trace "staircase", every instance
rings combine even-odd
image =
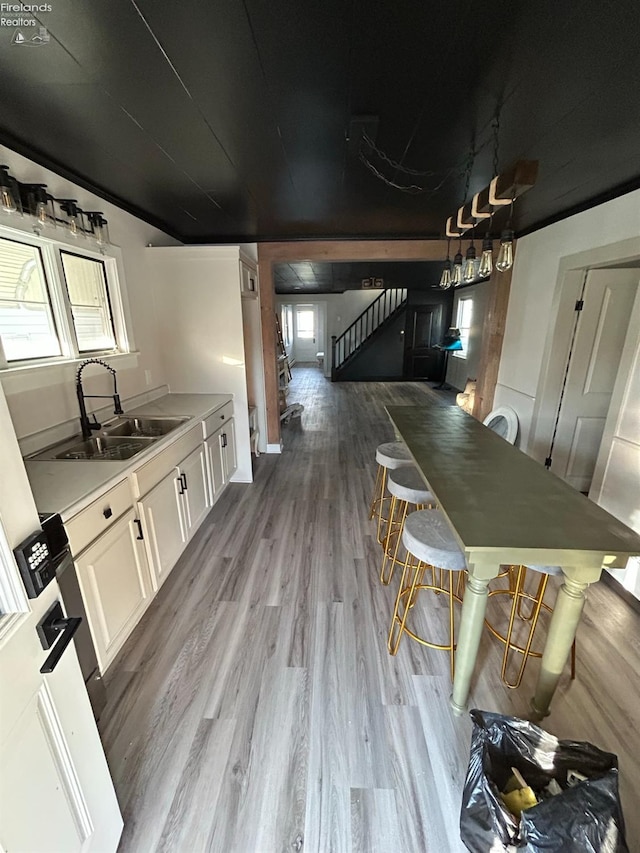
[[[339,372],[350,363],[371,339],[394,320],[402,310],[406,309],[407,299],[407,290],[403,288],[389,288],[382,291],[378,298],[371,303],[339,337],[332,336],[332,359],[331,378],[333,382],[339,378]]]

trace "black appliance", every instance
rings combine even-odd
[[[55,573],[67,613],[82,617],[82,621],[75,634],[74,641],[82,673],[96,721],[106,704],[106,694],[90,632],[75,567],[69,550],[68,539],[60,515],[47,513],[38,515],[48,544],[50,558],[55,569]]]

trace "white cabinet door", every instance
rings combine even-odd
[[[182,487],[179,468],[174,468],[163,480],[138,502],[150,564],[154,589],[158,589],[164,581],[175,564],[187,541],[188,533],[181,509],[181,495]]]
[[[204,443],[185,459],[179,466],[183,490],[183,508],[188,536],[197,530],[207,514],[209,507],[207,483],[206,449]]]
[[[209,480],[209,497],[210,505],[212,506],[225,483],[223,465],[221,439],[222,427],[206,440],[208,470]]]
[[[224,469],[224,481],[226,484],[237,468],[236,444],[235,437],[234,422],[231,418],[221,430],[222,436],[223,465]]]
[[[136,516],[132,508],[74,560],[101,672],[105,671],[139,620],[150,599],[150,577],[140,527],[136,522]]]

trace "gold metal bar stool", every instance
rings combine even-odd
[[[407,551],[406,558],[394,608],[387,644],[389,654],[396,655],[404,632],[426,647],[449,651],[451,677],[453,681],[455,670],[455,644],[454,603],[462,601],[454,587],[454,572],[462,573],[466,568],[465,558],[444,515],[438,509],[426,509],[409,514],[406,518],[402,535],[402,542]],[[449,637],[447,643],[435,643],[421,637],[406,625],[409,613],[414,607],[419,591],[424,589],[448,596],[449,624]],[[431,572],[431,584],[423,583],[425,572],[429,568]],[[448,587],[443,584],[444,575],[448,575]],[[435,582],[439,573],[439,583]]]
[[[392,470],[387,476],[387,488],[391,496],[390,505],[386,528],[386,533],[382,541],[383,557],[380,575],[381,582],[385,585],[389,584],[393,576],[395,565],[404,565],[404,559],[397,558],[404,524],[411,505],[417,510],[428,508],[435,508],[436,504],[435,498],[428,488],[422,476],[416,467],[412,465]]]
[[[387,471],[396,469],[405,466],[412,465],[413,461],[404,442],[397,441],[380,444],[376,450],[376,460],[378,467],[373,497],[371,501],[369,519],[377,518],[377,542],[382,545],[381,533],[383,524],[388,520],[384,515],[385,504],[390,502],[390,496],[386,495]]]
[[[558,566],[520,565],[509,569],[510,580],[509,587],[490,590],[489,597],[500,595],[508,595],[512,597],[507,633],[503,635],[485,618],[485,623],[491,634],[505,646],[502,660],[501,677],[504,684],[511,689],[517,688],[521,683],[527,662],[530,657],[541,658],[542,652],[532,650],[534,636],[541,611],[552,612],[553,608],[543,601],[549,577],[561,575],[563,570]],[[508,673],[511,651],[522,654],[522,661],[518,670],[515,680],[509,680]],[[514,629],[517,620],[530,625],[526,637],[522,637],[523,645],[514,640]],[[540,575],[535,591],[528,591],[525,587],[528,569]],[[571,651],[571,680],[575,679],[575,660],[576,648],[574,639]],[[531,612],[524,614],[523,602],[530,602]],[[515,585],[512,576],[515,571]]]

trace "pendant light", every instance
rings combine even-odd
[[[463,272],[463,279],[464,283],[470,283],[474,281],[476,277],[476,270],[475,266],[476,256],[476,251],[473,239],[473,231],[471,242],[466,252],[465,262]]]
[[[496,269],[500,272],[507,272],[513,265],[513,245],[514,231],[508,228],[502,231],[500,242],[500,248],[496,264]]]
[[[453,262],[453,269],[452,282],[453,286],[458,286],[462,284],[463,278],[462,274],[463,272],[463,257],[461,251],[461,240],[460,238],[459,251],[455,254]]]
[[[444,290],[449,289],[452,285],[451,265],[450,254],[450,237],[447,244],[447,256],[445,260],[441,277],[439,284],[440,288]]]
[[[491,274],[493,270],[493,242],[491,237],[488,234],[483,240],[481,258],[478,273],[479,278],[488,278]]]

